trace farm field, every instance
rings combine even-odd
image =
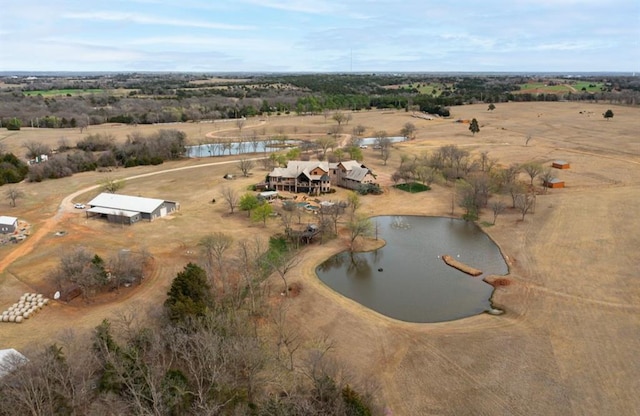
[[[453,143],[474,153],[485,151],[501,165],[537,160],[549,165],[554,159],[568,160],[572,168],[557,173],[566,183],[565,189],[552,189],[537,198],[535,213],[521,221],[519,212],[507,211],[486,231],[501,248],[510,267],[509,285],[496,288],[493,305],[506,311],[502,316],[482,315],[440,324],[415,324],[396,321],[377,314],[332,291],[317,279],[314,270],[323,260],[347,247],[344,238],[304,248],[303,261],[291,275],[303,288],[299,296],[289,299],[291,321],[309,341],[320,333],[335,341],[334,354],[364,378],[374,381],[381,401],[396,415],[466,415],[489,414],[532,415],[635,414],[640,407],[640,362],[637,358],[640,328],[640,288],[636,266],[640,263],[640,218],[636,215],[640,192],[640,144],[636,138],[640,109],[601,103],[500,103],[492,112],[483,104],[451,108],[451,119],[424,120],[403,111],[365,111],[355,113],[344,132],[359,124],[366,127],[365,137],[380,129],[395,137],[406,121],[417,125],[416,140],[396,144],[385,166],[375,149],[363,149],[364,163],[376,173],[385,190],[383,195],[362,197],[362,212],[372,215],[451,215],[451,188],[434,184],[432,190],[413,194],[392,188],[391,176],[403,154],[416,155]],[[253,177],[226,181],[222,175],[240,172],[233,156],[178,161],[156,166],[119,169],[109,173],[89,172],[58,180],[17,185],[26,195],[11,209],[7,200],[0,201],[0,215],[18,216],[32,224],[32,235],[22,243],[0,247],[0,310],[28,291],[52,295],[53,285],[46,278],[62,250],[79,245],[105,256],[123,248],[150,251],[154,257],[155,269],[140,286],[101,296],[88,304],[78,299],[68,304],[53,302],[45,311],[23,325],[0,324],[0,348],[26,349],[55,341],[66,330],[89,331],[103,320],[131,307],[140,310],[163,302],[172,277],[189,261],[196,261],[197,241],[207,233],[219,231],[233,234],[235,240],[265,238],[282,229],[277,220],[251,224],[242,211],[231,215],[220,197],[223,186],[232,186],[241,192],[267,173],[256,165]],[[91,188],[107,176],[128,179],[121,193],[180,201],[181,210],[173,216],[125,227],[86,218],[83,211],[73,209],[73,202],[86,202],[99,191]],[[183,130],[192,144],[204,143],[212,137],[237,137],[240,133],[233,122],[225,123],[187,123],[158,126],[94,125],[81,133],[79,129],[23,129],[18,132],[0,131],[0,141],[9,150],[22,155],[25,140],[43,141],[54,146],[62,137],[73,143],[90,133],[109,132],[120,142],[133,132],[151,133],[162,127]],[[333,121],[320,116],[280,116],[247,120],[241,134],[265,136],[282,132],[292,137],[323,137]],[[466,125],[453,120],[477,118],[481,131],[473,136]],[[601,116],[610,107],[616,115],[609,121]],[[346,191],[340,190],[330,198],[346,199]],[[491,222],[492,216],[488,209],[479,220]],[[456,206],[456,217],[464,211]]]

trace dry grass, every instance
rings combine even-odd
[[[405,113],[364,112],[355,114],[350,125],[364,124],[370,132],[382,129],[395,136],[408,120],[419,128],[416,141],[399,144],[385,168],[372,148],[365,150],[365,162],[387,182],[402,153],[418,154],[444,144],[457,144],[474,152],[487,151],[503,165],[535,160],[547,163],[559,158],[571,162],[571,170],[556,172],[568,187],[539,195],[535,212],[519,222],[520,214],[509,210],[487,232],[499,244],[510,265],[509,285],[498,285],[493,296],[494,306],[507,311],[501,316],[482,315],[447,323],[431,324],[403,323],[381,316],[333,292],[317,279],[313,270],[324,258],[345,248],[344,239],[308,248],[291,281],[304,288],[291,300],[290,324],[299,327],[310,338],[323,334],[336,341],[336,355],[365,377],[380,384],[379,398],[397,415],[461,415],[492,414],[531,415],[637,414],[640,404],[640,360],[636,359],[640,327],[640,287],[637,283],[637,268],[640,263],[640,220],[636,214],[640,193],[640,151],[637,139],[638,108],[612,107],[616,117],[606,122],[601,114],[612,106],[601,104],[552,103],[500,103],[492,113],[483,104],[452,109],[452,118],[477,118],[482,131],[472,137],[467,125],[445,120],[422,120]],[[124,228],[89,219],[67,207],[55,218],[62,197],[96,183],[105,174],[87,173],[62,180],[20,185],[27,195],[14,210],[1,204],[2,213],[25,218],[34,225],[34,231],[47,230],[33,248],[11,263],[0,276],[0,308],[24,292],[46,293],[52,286],[44,279],[60,250],[79,244],[103,255],[122,247],[149,249],[155,256],[156,269],[141,286],[95,304],[55,304],[25,325],[0,325],[1,346],[21,348],[33,342],[50,342],[65,328],[89,329],[122,308],[161,303],[172,277],[187,261],[195,259],[198,238],[215,230],[234,234],[235,239],[265,237],[281,229],[276,220],[252,225],[241,212],[229,216],[219,194],[222,186],[231,184],[240,191],[265,173],[256,167],[254,179],[222,180],[233,164],[172,172],[128,181],[123,193],[179,200],[183,208],[176,216]],[[450,215],[451,189],[437,185],[430,191],[412,195],[387,187],[384,195],[363,197],[362,212],[374,215],[395,214]],[[323,117],[273,117],[254,128],[323,135],[330,123]],[[55,141],[62,133],[78,139],[79,131],[32,131],[27,129],[15,134],[0,133],[8,147],[20,149],[20,141],[35,138]],[[112,175],[118,177],[212,162],[195,160],[116,171]],[[186,131],[195,143],[208,132],[227,134],[203,123],[171,126]],[[132,127],[100,127],[122,139]],[[19,245],[0,248],[0,261],[19,249]],[[51,231],[68,230],[67,236],[55,237]],[[528,134],[534,136],[527,148],[523,145]],[[489,211],[479,221],[493,221]],[[92,194],[76,197],[85,202]],[[153,131],[158,126],[136,127]],[[343,190],[332,198],[345,197]]]

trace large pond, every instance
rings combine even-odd
[[[300,143],[298,140],[286,140],[282,141],[272,140],[262,140],[260,141],[242,141],[219,143],[213,143],[189,146],[186,146],[186,156],[193,158],[211,157],[233,155],[238,155],[250,153],[270,153],[292,147]]]
[[[371,219],[377,226],[379,238],[386,240],[386,245],[374,251],[361,253],[344,252],[331,257],[320,265],[316,271],[320,279],[330,287],[347,297],[382,314],[402,321],[423,323],[449,321],[479,314],[491,309],[490,300],[493,287],[483,281],[483,277],[490,274],[503,275],[508,273],[508,267],[496,244],[475,224],[461,220],[441,217],[399,216],[380,216]],[[455,259],[483,271],[481,276],[473,277],[447,265],[440,257],[446,253]]]

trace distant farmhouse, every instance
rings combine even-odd
[[[376,178],[371,171],[365,165],[353,160],[334,163],[315,161],[289,161],[286,168],[277,167],[268,175],[267,180],[269,189],[299,193],[306,193],[311,195],[329,192],[332,186],[338,186],[349,189],[357,189],[360,185],[374,183]]]
[[[8,234],[12,233],[16,231],[18,227],[18,218],[14,217],[6,216],[0,216],[0,234]]]
[[[172,201],[123,195],[108,193],[101,193],[87,204],[90,208],[86,210],[87,217],[99,216],[105,218],[109,221],[124,224],[132,224],[141,220],[146,220],[151,221],[157,218],[165,216],[179,209],[179,203]]]

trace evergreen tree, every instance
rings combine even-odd
[[[480,131],[479,124],[478,126],[478,122],[474,117],[471,121],[469,128],[469,129],[472,133],[474,135]]]
[[[202,317],[213,304],[213,298],[211,293],[211,289],[207,281],[206,272],[196,264],[190,263],[185,266],[183,271],[178,273],[171,286],[164,306],[168,308],[169,318],[174,322],[186,320],[189,317]]]

